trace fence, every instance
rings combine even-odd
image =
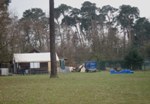
[[[142,69],[146,70],[150,70],[150,59],[146,59],[144,62]]]
[[[123,60],[116,60],[114,61],[97,61],[97,69],[102,70],[106,70],[108,68],[124,68],[122,69],[127,68]],[[145,60],[142,66],[142,70],[150,70],[150,59],[145,59]]]
[[[113,61],[97,61],[97,69],[102,70],[106,70],[108,68],[125,68],[125,66],[124,61],[120,60],[117,60]]]

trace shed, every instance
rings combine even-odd
[[[24,72],[29,73],[27,72],[32,73],[45,73],[50,72],[51,68],[50,67],[51,61],[50,56],[50,52],[46,52],[44,53],[16,53],[13,55],[14,69],[14,73],[26,73]],[[59,62],[59,59],[57,53],[56,56],[56,61]]]

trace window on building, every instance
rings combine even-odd
[[[30,68],[40,68],[40,63],[38,62],[34,62],[30,63]]]

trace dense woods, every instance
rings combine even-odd
[[[106,5],[102,7],[97,7],[96,4],[88,1],[85,1],[80,8],[75,8],[65,4],[62,4],[54,9],[55,26],[56,42],[56,51],[60,58],[64,58],[68,60],[65,64],[74,66],[83,62],[87,60],[123,60],[131,49],[135,48],[140,55],[145,59],[150,57],[150,21],[144,17],[140,17],[140,12],[138,8],[130,5],[122,5],[118,8],[113,7],[109,5]],[[42,52],[46,52],[50,50],[49,47],[50,43],[49,36],[49,21],[48,23],[49,18],[43,10],[39,8],[32,8],[24,11],[22,18],[18,18],[18,17],[8,13],[9,0],[1,0],[0,3],[0,62],[12,60],[12,54],[22,52],[28,52],[32,50],[32,49],[36,49]]]

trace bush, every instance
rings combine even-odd
[[[142,65],[144,61],[144,59],[137,50],[138,49],[131,49],[127,55],[126,55],[124,59],[125,63],[125,64],[127,67],[128,68],[133,69],[131,70],[142,69]]]

